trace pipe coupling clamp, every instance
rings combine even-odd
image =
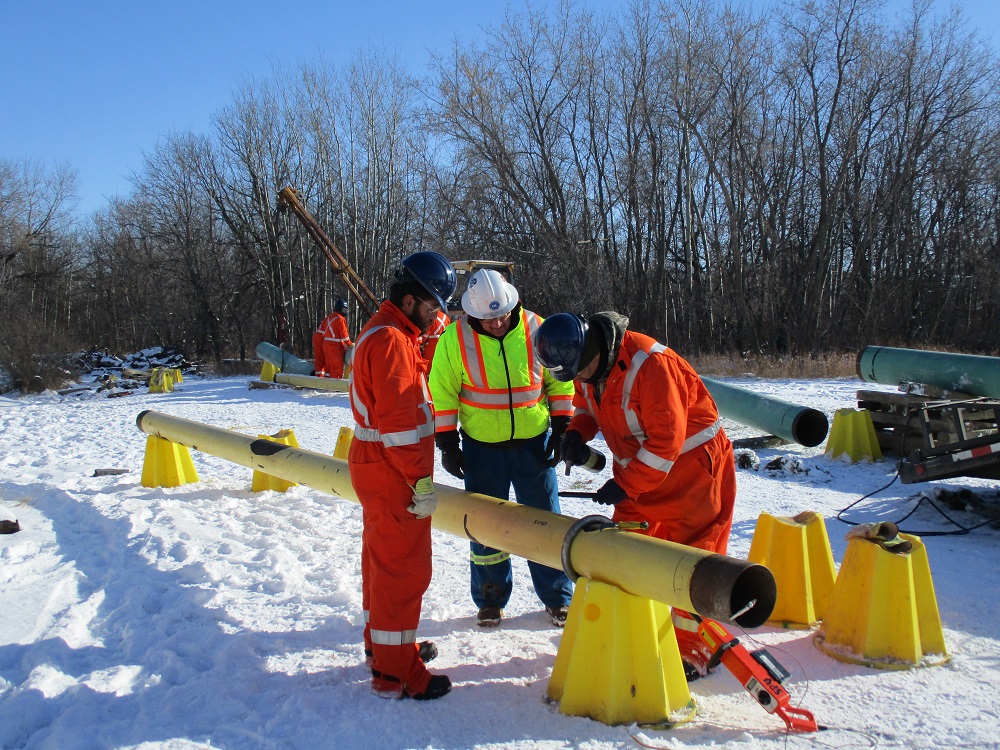
[[[570,550],[577,535],[581,532],[599,531],[608,528],[614,528],[616,524],[604,515],[589,515],[577,520],[568,530],[563,540],[561,548],[561,560],[563,571],[574,584],[579,577],[579,573],[573,568],[570,559]]]

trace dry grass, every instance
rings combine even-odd
[[[856,377],[856,353],[830,353],[800,356],[786,356],[756,355],[744,357],[737,354],[729,355],[705,355],[700,357],[688,358],[699,374],[709,377],[733,377],[752,376],[770,379],[827,379]]]

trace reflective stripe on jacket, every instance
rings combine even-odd
[[[598,400],[591,385],[579,383],[573,400],[575,411],[569,429],[577,430],[589,441],[600,430],[615,458],[614,477],[632,499],[659,486],[679,456],[709,441],[723,429],[715,403],[703,383],[689,363],[673,351],[642,334],[626,330],[617,357]]]
[[[317,330],[322,336],[324,341],[333,343],[344,344],[346,348],[351,342],[346,319],[342,314],[334,312],[329,315],[322,321]]]
[[[459,426],[473,439],[490,443],[535,437],[547,430],[550,416],[570,416],[572,409],[573,384],[556,381],[534,356],[531,336],[543,320],[535,314],[522,309],[519,317],[502,339],[479,334],[466,316],[446,329],[439,340],[430,377],[430,386],[435,402],[436,432],[454,431]]]
[[[422,355],[428,362],[432,361],[436,347],[441,335],[451,322],[451,319],[445,311],[439,310],[435,319],[429,327],[427,332],[418,338],[418,342]]]
[[[386,300],[363,329],[355,346],[349,387],[351,406],[357,426],[355,437],[365,444],[379,442],[391,467],[412,487],[419,478],[433,476],[434,460],[433,434],[434,430],[433,406],[423,371],[425,367],[416,343],[419,331],[397,306]]]

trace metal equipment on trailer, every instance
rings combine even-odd
[[[859,390],[857,394],[859,408],[869,411],[881,451],[901,456],[899,474],[904,484],[965,476],[1000,479],[1000,358],[868,346],[858,354],[857,373],[864,381],[898,385],[899,393]]]

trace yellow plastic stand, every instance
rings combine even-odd
[[[141,485],[145,487],[173,487],[199,480],[193,464],[188,448],[151,434],[147,439],[141,479]]]
[[[264,360],[259,380],[263,382],[274,382],[274,376],[281,370],[271,363]]]
[[[284,492],[291,487],[296,486],[297,483],[284,480],[254,469],[252,480],[251,492],[258,492],[272,490],[278,492]],[[282,430],[273,435],[258,435],[259,438],[298,448],[299,446],[292,430]]]
[[[824,453],[831,458],[836,459],[846,456],[853,464],[864,458],[871,462],[882,460],[881,451],[869,411],[850,408],[836,410]]]
[[[925,546],[917,536],[899,534],[901,538],[912,542],[912,549],[905,553],[888,552],[872,541],[861,538],[850,539],[823,625],[814,638],[816,647],[838,660],[879,668],[900,669],[941,664],[949,659],[946,649]]]
[[[777,600],[768,624],[788,628],[807,628],[815,626],[824,616],[831,596],[836,578],[836,571],[829,540],[822,515],[807,510],[794,517],[776,517],[766,513],[759,515],[747,560],[767,566],[775,576],[777,587]]]
[[[183,382],[182,372],[180,368],[173,368],[171,371],[174,384]]]
[[[149,388],[149,393],[163,393],[172,392],[174,382],[172,373],[172,369],[164,368],[154,368],[150,379]]]
[[[666,605],[623,592],[616,587],[581,577],[577,581],[564,632],[547,689],[547,698],[559,702],[561,713],[574,716],[586,716],[606,724],[649,723],[669,722],[673,713],[693,707],[678,648],[669,609]]]
[[[353,429],[349,427],[340,427],[333,455],[337,459],[347,460],[351,443],[354,435]]]

